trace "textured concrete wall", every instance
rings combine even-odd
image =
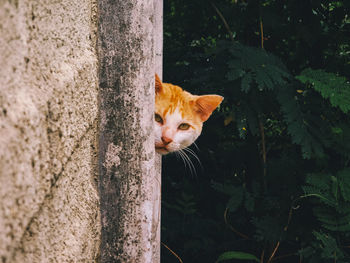
[[[98,88],[96,47],[97,11],[97,0],[42,0],[0,0],[0,201],[0,262],[95,262],[99,255],[100,223],[96,165],[97,99]]]
[[[154,42],[154,25],[155,17],[153,0],[99,0],[99,39],[98,43],[100,64],[100,110],[101,114],[99,148],[99,184],[101,200],[102,236],[101,241],[101,262],[138,263],[159,263],[159,240],[157,233],[160,227],[160,177],[155,168],[155,154],[153,129],[155,89],[154,82],[155,65]]]

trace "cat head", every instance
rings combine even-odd
[[[155,138],[155,147],[157,152],[161,154],[166,154],[183,149],[191,145],[198,137],[201,133],[203,123],[207,120],[223,99],[223,97],[216,95],[203,95],[201,96],[193,95],[183,90],[178,86],[167,83],[162,83],[156,74],[155,87],[155,120],[154,124]]]

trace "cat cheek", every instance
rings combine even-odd
[[[176,141],[178,141],[180,146],[179,148],[182,149],[187,147],[191,145],[198,137],[200,133],[197,133],[196,131],[193,131],[189,132],[182,132],[182,133],[178,135],[178,137]]]
[[[159,124],[155,122],[154,125],[154,133],[155,143],[157,143],[161,142],[161,136],[162,132],[161,128]]]

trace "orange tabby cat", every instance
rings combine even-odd
[[[205,121],[209,118],[212,112],[216,109],[223,99],[223,97],[218,95],[203,95],[201,96],[193,95],[183,90],[178,86],[167,83],[162,83],[157,75],[155,77],[155,90],[156,94],[155,99],[155,121],[154,125],[155,135],[155,147],[157,152],[164,155],[175,151],[179,151],[189,146],[197,139],[201,132],[203,123]]]

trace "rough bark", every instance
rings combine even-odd
[[[99,33],[98,42],[100,69],[99,81],[100,91],[99,181],[102,231],[101,244],[101,262],[157,262],[154,257],[159,246],[154,243],[159,232],[160,212],[159,203],[160,179],[155,167],[155,156],[153,130],[154,102],[154,74],[155,70],[154,47],[154,0],[120,0],[116,1],[100,0],[99,5]]]

